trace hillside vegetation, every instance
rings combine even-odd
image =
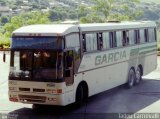
[[[40,0],[0,0],[1,9],[0,14],[0,47],[6,46],[5,47],[10,45],[10,38],[13,31],[18,28],[25,25],[35,24],[54,23],[59,23],[66,20],[78,20],[82,23],[101,22],[105,22],[109,20],[152,20],[156,22],[157,24],[157,28],[160,29],[160,4],[160,0],[152,0],[152,2],[149,0],[151,2],[146,2],[147,0],[92,0]]]
[[[144,2],[153,3],[151,2],[155,3],[160,4],[160,0],[141,0],[141,2]]]

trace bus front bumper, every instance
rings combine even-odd
[[[50,105],[55,105],[64,106],[66,105],[65,98],[65,94],[38,94],[19,92],[9,92],[9,100],[13,102],[19,102],[29,104],[35,104]]]

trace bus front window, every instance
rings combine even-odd
[[[13,59],[13,64],[11,66],[10,76],[12,77],[16,77],[20,79],[21,80],[27,80],[46,81],[52,81],[56,79],[62,79],[63,77],[63,53],[61,53],[54,51],[37,51],[33,52],[29,51],[19,51],[21,52],[15,51],[13,54],[13,58],[11,58],[11,63]]]

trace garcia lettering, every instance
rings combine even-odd
[[[121,52],[110,53],[107,55],[108,54],[100,55],[96,56],[95,61],[95,65],[97,66],[98,65],[102,65],[103,64],[115,62],[119,60],[125,59],[126,57],[126,51],[119,51]]]

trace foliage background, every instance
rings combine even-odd
[[[32,24],[42,24],[59,23],[66,20],[80,20],[81,23],[108,22],[106,21],[111,20],[152,20],[156,22],[158,31],[157,33],[158,35],[159,50],[160,48],[160,0],[105,0],[44,0],[28,0],[28,2],[24,2],[24,0],[0,0],[0,7],[3,6],[8,7],[13,10],[12,11],[22,10],[15,14],[8,16],[3,16],[1,12],[0,13],[0,48],[6,48],[10,46],[11,40],[10,42],[12,32],[16,29],[22,26],[24,26]],[[22,9],[23,6],[28,6],[28,7],[27,11]],[[51,6],[50,3],[55,3],[56,5]]]

